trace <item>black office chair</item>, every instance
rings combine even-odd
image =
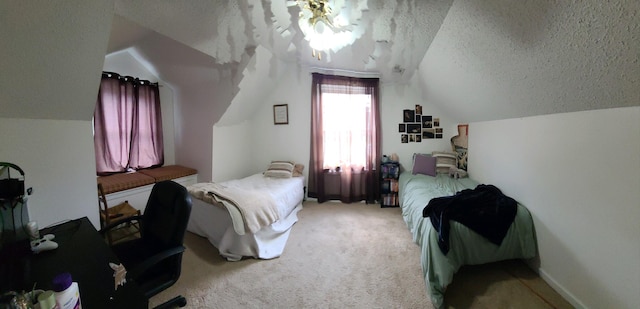
[[[185,249],[183,243],[192,204],[190,196],[185,187],[172,181],[163,181],[155,184],[149,198],[143,215],[131,217],[126,220],[140,220],[140,238],[115,244],[112,248],[127,270],[128,276],[140,285],[148,299],[173,285],[180,278],[182,255]],[[178,296],[155,308],[185,307],[186,299],[182,296]],[[101,230],[103,234],[118,224],[106,226]]]

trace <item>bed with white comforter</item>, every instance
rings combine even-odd
[[[304,193],[304,177],[277,178],[267,177],[261,173],[249,176],[244,178],[217,183],[198,183],[186,187],[192,196],[193,206],[187,230],[194,233],[207,238],[219,251],[221,255],[230,261],[237,261],[245,257],[268,259],[279,257],[283,252],[292,226],[298,220],[297,212],[301,210]]]

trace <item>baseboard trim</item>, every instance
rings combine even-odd
[[[577,298],[560,284],[551,276],[547,273],[542,268],[538,268],[537,270],[540,277],[556,291],[563,297],[573,306],[576,308],[589,308]]]

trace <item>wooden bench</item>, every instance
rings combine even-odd
[[[171,165],[150,169],[145,169],[134,172],[115,174],[107,176],[99,176],[96,181],[101,184],[105,194],[109,194],[155,183],[161,181],[174,179],[197,174],[197,170],[179,165]]]
[[[175,179],[191,175],[197,174],[197,170],[190,168],[178,165],[171,165],[152,169],[148,169],[140,170],[138,172],[147,176],[154,178],[156,182]]]
[[[140,210],[144,210],[149,195],[154,184],[161,181],[168,180],[172,180],[186,186],[197,182],[197,170],[191,168],[178,165],[170,165],[149,169],[139,170],[135,172],[117,174],[97,177],[97,182],[103,185],[102,186],[109,205],[115,205],[124,201],[129,201],[131,205]]]

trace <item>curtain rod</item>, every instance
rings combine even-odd
[[[328,73],[337,72],[350,74],[359,75],[361,75],[356,77],[364,77],[362,76],[371,77],[380,77],[380,73],[378,72],[354,71],[352,70],[340,69],[324,68],[316,67],[309,67],[309,70],[314,71],[321,71],[316,73]],[[309,73],[313,73],[315,72],[311,72]]]
[[[113,74],[115,78],[127,80],[129,78],[130,78],[141,83],[142,84],[146,84],[154,86],[163,87],[159,82],[154,82],[136,77],[125,75],[120,74],[115,72],[103,71],[102,72],[102,76],[112,77]]]

